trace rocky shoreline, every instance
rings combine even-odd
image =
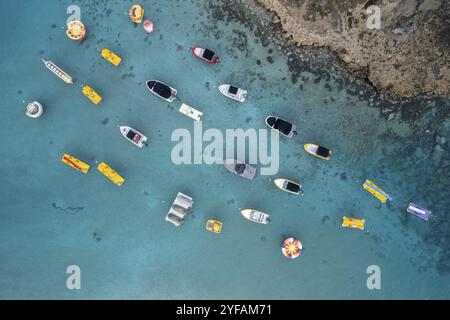
[[[393,97],[389,90],[379,86],[371,81],[364,69],[351,67],[327,46],[312,46],[299,45],[286,34],[282,24],[276,13],[268,10],[259,3],[263,0],[209,0],[204,3],[205,8],[209,11],[212,19],[225,22],[238,21],[247,27],[260,39],[263,46],[273,45],[288,57],[288,64],[291,75],[292,84],[296,85],[306,80],[301,76],[304,71],[314,74],[316,78],[312,81],[328,80],[332,79],[339,83],[338,89],[345,89],[349,95],[358,96],[363,100],[368,101],[368,105],[380,108],[381,114],[384,118],[389,120],[394,119],[399,113],[402,121],[414,122],[431,109],[438,106],[438,114],[444,117],[450,114],[448,107],[448,101],[446,97],[419,95],[412,97]],[[447,69],[445,76],[442,80],[447,81],[449,74]],[[447,86],[446,95],[450,95],[450,86]]]

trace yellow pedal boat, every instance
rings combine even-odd
[[[91,166],[78,159],[74,157],[67,154],[64,154],[61,160],[66,164],[79,171],[85,174],[87,174]]]
[[[122,177],[114,170],[105,163],[103,162],[98,165],[98,170],[110,180],[118,186],[120,187],[125,181],[126,180]]]
[[[219,221],[212,219],[211,219],[207,221],[206,226],[206,230],[207,230],[214,233],[219,234],[221,233],[223,225],[223,223]]]
[[[83,87],[82,91],[84,95],[96,105],[97,105],[102,101],[102,97],[94,90],[89,86],[87,86],[87,85]]]
[[[113,52],[106,48],[104,48],[101,52],[101,56],[106,60],[115,66],[118,67],[122,61],[122,58],[121,58]]]
[[[310,154],[324,160],[330,160],[330,157],[332,153],[332,151],[324,147],[314,144],[305,144],[304,147],[305,151]]]
[[[343,219],[342,227],[356,228],[359,229],[364,230],[365,224],[365,219],[350,218],[344,216]]]
[[[372,180],[366,179],[362,186],[366,190],[383,203],[385,203],[392,200],[392,197],[391,197],[385,192],[371,181]]]

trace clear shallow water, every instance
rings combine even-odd
[[[0,124],[8,134],[0,137],[0,220],[0,298],[250,298],[287,299],[310,298],[449,298],[449,276],[438,272],[440,248],[424,244],[423,235],[432,234],[434,226],[405,215],[404,208],[410,200],[427,203],[426,195],[416,189],[414,175],[427,173],[427,151],[416,150],[405,161],[396,151],[406,142],[411,143],[412,128],[395,120],[388,123],[380,118],[377,110],[342,91],[325,89],[325,82],[304,84],[304,91],[291,85],[285,57],[274,51],[274,64],[267,62],[267,49],[257,43],[251,32],[238,24],[218,25],[221,36],[218,40],[209,32],[213,25],[199,2],[144,1],[146,16],[156,22],[157,31],[150,35],[133,26],[125,14],[131,2],[119,1],[73,1],[82,8],[82,18],[89,30],[89,38],[81,45],[68,40],[63,29],[66,19],[67,1],[22,1],[2,1],[0,22],[6,33],[0,52],[2,64],[1,84],[3,89]],[[290,119],[299,126],[299,135],[291,140],[281,139],[279,175],[299,180],[304,186],[305,196],[299,199],[277,191],[268,177],[260,176],[252,183],[231,175],[220,166],[174,166],[170,159],[172,131],[178,128],[193,130],[193,121],[177,112],[177,103],[171,107],[148,92],[144,84],[146,79],[160,79],[176,87],[182,99],[204,112],[203,128],[264,128],[264,118],[271,113]],[[184,227],[177,229],[163,219],[178,191],[191,195],[196,203]],[[125,141],[116,126],[128,123],[150,137],[150,147],[141,151]],[[215,86],[229,81],[248,89],[251,97],[245,104],[237,104],[219,94]],[[301,258],[290,262],[281,255],[279,245],[286,235],[295,235],[303,242],[305,250]],[[188,49],[195,43],[217,50],[223,58],[219,66],[209,66],[192,57]],[[359,186],[366,177],[372,179],[395,198],[391,205],[382,205]],[[256,207],[271,214],[273,222],[269,227],[253,224],[240,217],[239,208]],[[95,171],[94,161],[105,161],[126,178],[124,186],[119,189]],[[77,79],[75,86],[68,86],[46,70],[39,60],[43,54]],[[303,143],[316,142],[333,148],[333,161],[325,162],[308,156],[303,150]],[[93,165],[89,176],[79,174],[59,162],[65,151]],[[66,290],[66,266],[78,264],[82,271],[82,291]],[[370,291],[366,286],[366,268],[374,263],[382,268],[382,289]],[[23,101],[39,100],[45,105],[45,115],[36,121],[25,117]],[[341,216],[352,215],[366,219],[368,232],[340,228]],[[96,48],[108,47],[125,59],[118,71],[99,57]],[[89,84],[105,98],[99,107],[92,105],[81,93],[81,84]],[[224,232],[219,236],[206,232],[203,226],[209,217],[224,221]],[[242,52],[232,46],[238,31],[243,31],[248,41],[246,51]],[[30,24],[39,32],[29,33]]]

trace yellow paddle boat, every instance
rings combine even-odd
[[[366,179],[362,186],[366,190],[383,203],[385,203],[392,200],[392,198],[385,192],[371,181],[368,179]]]
[[[207,230],[214,233],[219,234],[221,233],[223,225],[223,223],[219,221],[212,219],[211,219],[207,221],[206,226],[206,230]]]
[[[85,174],[87,174],[90,168],[90,166],[82,161],[74,157],[67,154],[64,154],[61,160],[66,164],[75,169]]]
[[[359,229],[364,230],[365,223],[365,219],[350,218],[344,216],[343,219],[342,227],[356,228]]]
[[[287,179],[281,178],[279,179],[275,179],[274,182],[277,187],[282,190],[291,194],[300,195],[298,194],[303,195],[303,190],[301,189],[301,185],[293,181]]]
[[[87,34],[87,30],[84,25],[81,21],[80,21],[75,20],[68,23],[66,33],[68,37],[72,40],[77,41],[81,41],[85,39]]]
[[[142,21],[144,16],[144,11],[143,7],[137,4],[133,4],[129,11],[129,13],[130,19],[134,22],[139,24],[143,22]]]
[[[331,152],[332,154],[331,150],[328,149],[315,144],[305,144],[304,147],[305,151],[310,154],[324,160],[330,160]]]
[[[117,55],[113,52],[106,48],[104,48],[101,52],[101,56],[106,60],[115,66],[118,67],[122,61],[122,59]]]
[[[97,105],[102,101],[102,97],[95,91],[89,86],[87,86],[87,85],[83,87],[82,91],[84,95],[96,105]]]
[[[98,170],[110,180],[118,186],[120,187],[125,181],[126,180],[122,177],[114,170],[105,163],[103,162],[98,165]]]

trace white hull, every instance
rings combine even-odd
[[[224,163],[224,166],[231,172],[237,175],[247,179],[252,180],[255,178],[257,169],[250,165],[243,163],[245,162],[235,160],[233,159],[226,159]],[[245,168],[244,172],[240,173],[236,172],[236,166],[239,164],[244,164]]]
[[[130,127],[126,126],[120,126],[120,129],[121,133],[126,140],[141,148],[145,146],[147,141],[147,137],[142,134],[136,130]],[[131,139],[127,136],[130,131],[132,131],[140,135],[140,137],[138,141],[136,141],[133,139]]]
[[[236,94],[233,94],[229,92],[231,85],[227,84],[223,84],[218,87],[219,91],[225,96],[237,101],[241,102],[245,102],[247,94],[247,91],[239,88]]]
[[[241,214],[249,221],[261,224],[267,224],[270,222],[269,215],[257,210],[253,209],[245,209],[241,211]]]
[[[274,182],[276,186],[282,190],[291,194],[300,195],[300,194],[303,195],[303,193],[301,190],[302,186],[293,181],[291,181],[287,179],[279,178],[281,179],[275,179]],[[294,184],[299,186],[299,190],[298,192],[294,192],[288,189],[287,188],[288,183]]]
[[[27,105],[27,110],[26,115],[31,118],[36,118],[40,117],[43,113],[43,105],[36,101],[33,101]]]

